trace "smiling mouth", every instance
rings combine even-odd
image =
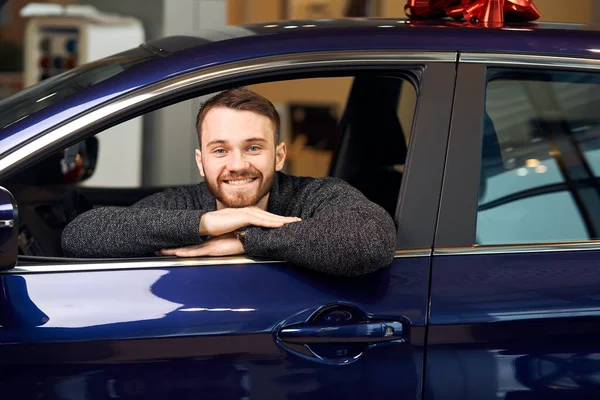
[[[246,179],[230,180],[224,180],[224,182],[230,185],[235,186],[239,186],[247,184],[254,181],[257,178],[250,178]]]

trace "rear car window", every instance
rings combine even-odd
[[[112,77],[140,63],[157,56],[141,47],[138,47],[82,66],[43,81],[0,101],[0,128],[4,128],[27,116],[43,109],[85,88],[92,86]]]
[[[489,69],[484,114],[481,177],[478,206],[476,240],[478,244],[501,244],[578,241],[592,240],[600,238],[600,117],[597,111],[600,106],[600,76],[595,73],[537,70]]]

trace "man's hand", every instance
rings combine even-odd
[[[236,255],[245,253],[242,243],[237,238],[234,234],[227,234],[221,236],[215,237],[199,245],[194,245],[186,247],[171,249],[164,249],[160,251],[160,255],[174,255],[180,257],[220,256]]]
[[[285,217],[270,213],[254,206],[241,208],[226,208],[216,211],[205,213],[200,220],[199,229],[201,236],[220,236],[246,226],[255,226],[269,228],[280,228],[286,224],[301,221],[301,219],[296,217]]]

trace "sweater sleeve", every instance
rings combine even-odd
[[[203,239],[199,233],[199,222],[205,211],[194,209],[193,194],[184,188],[166,190],[152,195],[128,207],[105,207],[93,209],[82,214],[68,224],[62,232],[62,246],[64,255],[68,257],[132,257],[153,255],[155,251],[165,248],[202,243]]]
[[[248,255],[288,261],[293,264],[336,275],[353,276],[372,272],[391,263],[395,253],[396,228],[393,220],[385,210],[369,200],[359,191],[345,182],[330,179],[320,181],[302,194],[308,199],[300,203],[312,206],[302,211],[302,221],[285,225],[278,229],[270,229],[251,227],[246,230],[245,249]]]

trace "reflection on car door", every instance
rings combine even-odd
[[[422,325],[427,286],[427,259],[398,259],[399,265],[360,279],[344,279],[320,276],[291,268],[281,263],[231,264],[193,266],[194,261],[143,262],[151,268],[133,268],[135,264],[104,264],[82,267],[76,272],[6,274],[2,276],[4,318],[0,332],[2,368],[1,389],[12,398],[138,398],[304,398],[339,396],[359,399],[371,394],[418,393],[423,328],[411,330],[411,322]],[[389,342],[381,336],[385,328],[394,330]],[[60,272],[60,264],[46,268]]]

